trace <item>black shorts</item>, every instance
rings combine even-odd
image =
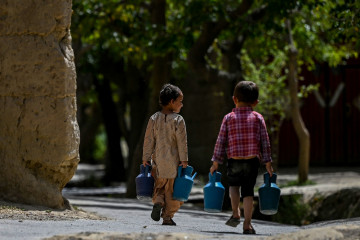
[[[254,188],[256,181],[260,164],[258,158],[254,158],[252,159],[242,160],[228,159],[227,164],[227,174],[229,186],[237,186],[241,187],[241,197],[254,196]]]

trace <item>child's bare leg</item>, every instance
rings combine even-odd
[[[240,196],[239,187],[237,186],[230,186],[229,189],[229,191],[231,202],[233,214],[234,219],[235,218],[240,218],[240,210],[239,206],[240,200]]]
[[[243,201],[244,211],[244,217],[245,219],[243,225],[243,229],[251,229],[251,223],[253,207],[253,197],[251,196],[247,196],[249,197],[244,197]]]

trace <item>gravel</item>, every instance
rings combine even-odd
[[[108,218],[100,216],[95,213],[87,212],[79,208],[75,207],[71,210],[65,209],[67,210],[60,210],[42,207],[40,206],[32,206],[24,204],[12,203],[4,201],[0,201],[0,219],[4,219],[17,220],[20,222],[25,220],[48,221],[61,221],[81,219],[96,220],[107,220]]]

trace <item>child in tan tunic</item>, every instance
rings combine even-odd
[[[155,177],[154,192],[152,200],[154,204],[151,216],[153,220],[158,221],[163,217],[163,225],[177,225],[172,219],[174,215],[179,209],[183,202],[172,199],[174,181],[177,175],[178,166],[186,168],[188,163],[187,136],[185,122],[182,116],[178,114],[182,107],[183,94],[179,88],[170,84],[165,84],[160,92],[159,100],[162,110],[156,113],[150,117],[145,134],[143,150],[143,165],[150,165],[151,159]]]

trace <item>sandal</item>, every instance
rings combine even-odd
[[[160,220],[160,216],[162,207],[160,203],[156,203],[153,207],[151,215],[151,217],[154,221],[158,221]]]
[[[249,229],[243,230],[243,234],[256,234],[256,232],[252,225],[250,225],[251,229]]]
[[[240,223],[240,218],[234,218],[232,215],[230,218],[225,224],[232,227],[237,227]]]
[[[162,225],[176,226],[176,223],[170,218],[171,219],[167,220],[164,219]]]

